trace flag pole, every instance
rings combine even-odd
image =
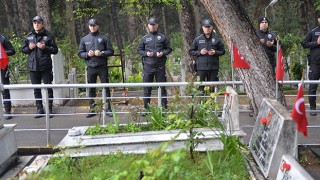
[[[279,51],[279,41],[277,41],[277,49],[276,54],[277,52],[276,61],[276,67],[275,71],[276,71],[279,64],[278,63],[278,59],[279,59],[278,55]],[[275,77],[276,83],[276,99],[278,102],[278,90],[279,92],[278,87],[278,81],[276,77]],[[276,76],[276,74],[274,74],[275,76]],[[280,72],[275,72],[278,73]]]
[[[230,38],[229,36],[230,42],[230,49],[231,59],[230,57],[231,65],[232,70],[231,68],[232,78],[232,83],[233,89],[235,89],[234,78],[234,71],[233,64],[234,56],[233,47],[233,43]]]
[[[295,143],[294,156],[297,161],[298,159],[298,131],[296,127],[295,134],[295,141],[294,139]],[[304,77],[303,79],[304,72],[302,72],[301,82],[301,86],[303,89]],[[299,88],[300,88],[298,84],[298,91],[299,93]]]

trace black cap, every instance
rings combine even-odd
[[[89,20],[88,23],[90,25],[99,25],[98,21],[96,20],[98,19],[93,18]]]
[[[213,22],[209,19],[203,19],[202,22],[202,26],[213,26]]]
[[[259,17],[258,21],[259,25],[262,21],[267,21],[269,24],[269,19],[267,17],[263,16],[262,16],[260,17]]]
[[[40,16],[35,16],[32,21],[32,22],[36,21],[41,22],[43,22],[43,18]]]
[[[317,18],[320,18],[320,12],[318,15],[317,13]]]
[[[150,18],[148,22],[148,24],[153,24],[151,25],[158,24],[156,18]]]

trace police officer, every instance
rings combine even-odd
[[[275,74],[276,61],[275,52],[277,52],[277,44],[276,35],[272,32],[269,31],[269,20],[267,17],[263,16],[260,16],[258,20],[259,28],[260,29],[256,30],[256,33],[261,42],[267,56],[272,67],[273,73]]]
[[[166,82],[166,68],[165,66],[167,57],[166,56],[172,52],[169,39],[164,35],[158,32],[159,25],[156,18],[149,18],[148,25],[149,33],[144,36],[138,46],[138,53],[142,56],[143,72],[143,82],[153,82],[154,78],[158,82]],[[144,87],[144,97],[150,97],[152,88],[150,87]],[[147,110],[150,102],[150,98],[144,98],[144,108]],[[161,102],[163,107],[167,109],[167,98],[162,98]],[[166,88],[162,86],[161,91],[161,96],[167,96]],[[144,115],[146,114],[141,114]]]
[[[10,116],[11,113],[11,108],[12,108],[10,99],[10,93],[8,89],[4,89],[2,93],[4,102],[3,100],[3,102],[5,111],[5,114],[10,115],[9,116],[5,116],[5,119],[8,120],[12,118],[12,116]],[[0,34],[0,43],[3,48],[8,56],[14,55],[15,54],[15,50],[11,43],[4,35]],[[10,84],[9,74],[8,65],[3,69],[1,69],[1,82],[6,85]]]
[[[28,63],[30,74],[32,84],[41,84],[41,80],[45,84],[52,84],[53,79],[51,54],[58,54],[58,48],[53,37],[49,31],[44,28],[44,19],[40,16],[35,16],[32,21],[33,23],[33,30],[29,33],[26,36],[22,46],[22,51],[24,54],[28,54]],[[44,112],[43,108],[42,99],[41,89],[34,89],[34,95],[36,99],[36,107],[37,109],[35,118],[39,118],[44,116]],[[53,95],[53,91],[50,87],[48,90],[49,104],[49,109],[50,117],[52,117]]]
[[[320,13],[317,17],[318,25],[307,32],[303,41],[302,43],[302,47],[310,49],[310,55],[308,58],[308,63],[310,67],[308,77],[309,75],[309,80],[319,80],[320,78]],[[310,84],[309,87],[309,95],[310,110],[316,110],[316,93],[318,85],[319,84]],[[312,111],[310,113],[311,116],[316,116],[317,114],[316,112]]]
[[[89,34],[83,37],[80,42],[78,52],[78,57],[85,59],[87,66],[87,75],[88,83],[97,83],[97,77],[99,76],[101,83],[109,83],[109,79],[107,63],[107,58],[113,55],[114,51],[110,40],[108,36],[101,34],[99,31],[100,24],[98,23],[97,19],[93,18],[88,21],[89,29],[90,30]],[[90,109],[88,114],[86,115],[87,119],[96,115],[94,110],[95,104],[93,97],[96,97],[96,88],[89,88],[89,95],[90,99],[89,104]],[[107,115],[112,117],[111,104],[110,100],[107,101],[108,106],[106,110]],[[110,98],[110,89],[105,87],[106,91],[106,96]]]
[[[190,55],[195,57],[196,62],[197,74],[201,81],[219,81],[218,75],[219,69],[219,57],[225,54],[225,50],[222,41],[218,37],[214,35],[213,30],[213,22],[209,19],[202,19],[202,27],[203,33],[194,39],[190,47],[189,52]],[[204,86],[200,86],[200,91],[204,91]]]

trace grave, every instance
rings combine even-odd
[[[251,137],[249,144],[250,150],[256,162],[259,167],[265,178],[275,179],[277,174],[280,162],[283,155],[288,155],[295,156],[297,152],[297,146],[296,139],[297,137],[295,124],[290,115],[289,111],[276,100],[268,99],[264,98],[262,102],[259,111]]]
[[[73,157],[85,156],[92,155],[98,155],[114,153],[120,151],[124,153],[129,153],[142,154],[159,147],[161,143],[167,142],[172,140],[172,138],[176,137],[174,141],[168,145],[167,151],[172,151],[178,149],[184,148],[186,147],[185,143],[188,139],[188,133],[182,133],[180,134],[180,130],[162,131],[152,131],[133,133],[129,133],[109,134],[90,136],[92,135],[84,135],[88,127],[87,125],[82,127],[73,127],[58,145],[57,147],[64,149],[63,153],[67,154]],[[219,138],[220,134],[225,133],[219,129],[201,128],[195,128],[194,130],[203,134],[204,135],[195,137],[202,140],[202,143],[199,144],[195,150],[197,151],[218,150],[223,150],[223,144]],[[242,130],[240,131],[233,132],[233,135],[236,136],[243,137],[245,134]]]
[[[280,163],[278,170],[277,176],[276,180],[284,180],[282,179],[289,180],[293,179],[306,180],[312,180],[315,178],[312,178],[309,174],[293,157],[288,155],[284,155],[281,160]]]
[[[16,160],[17,156],[17,145],[14,130],[15,124],[4,124],[3,120],[4,122],[2,103],[0,103],[0,175]],[[2,102],[2,96],[0,96],[0,102]]]
[[[239,121],[239,108],[238,95],[237,93],[232,87],[228,86],[227,85],[226,89],[224,101],[223,110],[222,114],[221,123],[223,124],[224,128],[229,135],[231,132],[240,130]]]

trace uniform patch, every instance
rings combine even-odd
[[[320,35],[320,32],[315,32],[315,35],[318,36]]]
[[[90,40],[89,42],[85,42],[86,45],[91,44]]]
[[[272,37],[272,34],[269,34],[267,35],[269,39],[272,39],[273,35]]]
[[[199,44],[205,43],[205,40],[199,40]]]
[[[157,39],[160,40],[161,38],[161,36],[157,36]]]
[[[98,42],[101,43],[102,42],[102,38],[98,38]]]
[[[33,36],[29,36],[31,37],[27,37],[27,38],[29,41],[34,39]]]
[[[216,38],[213,38],[211,40],[213,44],[216,40],[214,39]]]
[[[148,38],[146,38],[146,42],[152,41],[152,37]]]
[[[49,38],[46,36],[44,36],[43,39],[45,41]]]

